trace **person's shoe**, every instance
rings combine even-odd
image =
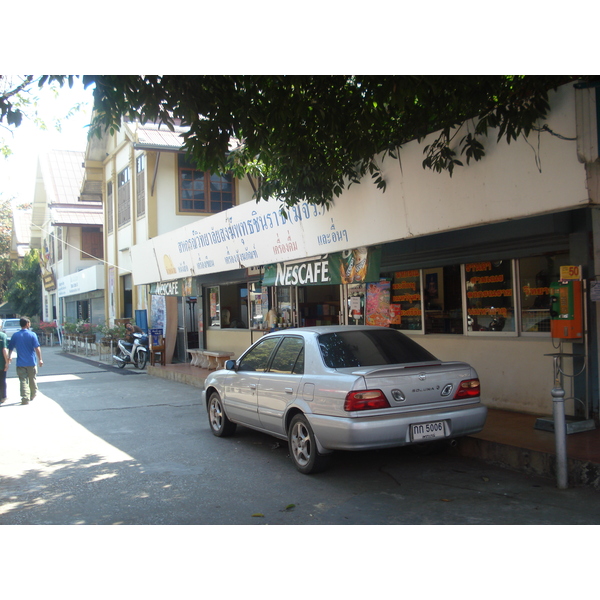
[[[29,403],[29,401],[23,401],[22,400],[21,405],[28,405]]]
[[[4,403],[7,399],[8,398],[4,398],[0,399],[0,404]]]

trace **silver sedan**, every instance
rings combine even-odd
[[[228,361],[225,368],[214,372],[206,379],[203,398],[212,432],[219,437],[232,436],[238,423],[288,441],[290,455],[297,469],[303,473],[316,473],[326,467],[330,453],[335,450],[361,450],[436,442],[475,433],[483,429],[488,409],[480,403],[480,383],[476,371],[467,363],[440,361],[409,337],[396,330],[383,327],[359,326],[326,326],[283,330],[266,335],[245,351],[239,359]]]

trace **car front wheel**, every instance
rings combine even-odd
[[[323,470],[328,466],[329,460],[329,455],[323,455],[318,452],[314,433],[308,421],[304,415],[298,414],[292,419],[288,433],[288,440],[290,456],[296,467],[301,473],[308,474],[317,473]]]
[[[208,415],[210,428],[213,434],[218,437],[226,437],[232,435],[236,429],[236,424],[229,420],[225,413],[220,395],[216,392],[214,392],[209,396],[208,407]]]

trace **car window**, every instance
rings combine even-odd
[[[272,337],[260,342],[242,357],[238,365],[238,371],[253,371],[264,372],[267,368],[269,363],[269,359],[274,349],[280,341],[281,337]]]
[[[286,337],[278,348],[271,364],[270,371],[276,373],[293,374],[302,374],[304,369],[303,350],[304,345],[302,337]]]
[[[434,356],[411,339],[398,331],[391,330],[365,330],[340,332],[323,334],[319,336],[319,343],[323,359],[326,365],[331,368],[336,368],[399,364],[437,360]]]

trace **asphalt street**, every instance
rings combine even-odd
[[[197,388],[150,376],[129,367],[123,370],[66,355],[57,348],[44,348],[44,365],[39,372],[39,395],[29,406],[20,406],[14,362],[8,375],[9,400],[0,407],[0,525],[68,525],[72,524],[179,525],[592,525],[600,524],[600,494],[590,488],[557,489],[553,480],[538,478],[453,455],[450,450],[426,456],[406,448],[362,453],[335,453],[329,471],[309,477],[296,472],[288,456],[286,443],[241,427],[233,438],[219,439],[211,435]]]

